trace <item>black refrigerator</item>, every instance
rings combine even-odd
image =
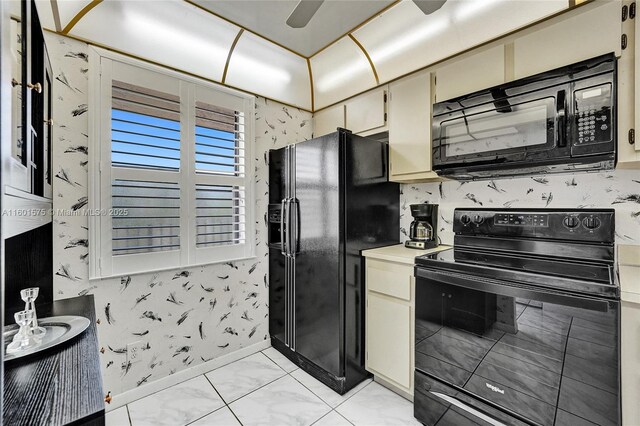
[[[301,368],[340,394],[344,394],[369,375],[364,368],[364,267],[361,250],[399,243],[399,184],[388,182],[388,147],[386,143],[354,135],[342,128],[336,132],[269,152],[269,207],[268,211],[269,245],[269,326],[272,345]]]

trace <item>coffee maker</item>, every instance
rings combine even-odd
[[[405,247],[416,249],[430,249],[438,246],[437,228],[438,210],[438,204],[414,204],[410,205],[411,213],[414,219],[411,224],[409,234],[410,239],[405,242]]]

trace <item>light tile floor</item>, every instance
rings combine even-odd
[[[269,425],[286,426],[290,425],[339,426],[385,426],[421,425],[413,416],[413,404],[369,379],[344,395],[339,395],[296,366],[272,347],[257,353],[143,398],[106,414],[106,426],[186,426],[238,426]]]

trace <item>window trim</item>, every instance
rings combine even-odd
[[[90,213],[111,208],[111,172],[111,143],[99,143],[112,140],[110,120],[105,120],[105,115],[111,111],[111,96],[100,96],[107,87],[111,91],[111,66],[103,66],[103,57],[106,64],[118,62],[128,66],[134,66],[176,80],[180,97],[189,101],[181,103],[181,169],[179,173],[181,189],[181,213],[180,226],[180,250],[118,256],[115,269],[111,246],[111,220],[110,216],[89,215],[89,276],[90,280],[227,262],[254,258],[256,245],[255,236],[256,201],[254,172],[255,124],[255,96],[238,91],[167,68],[94,46],[89,46],[89,57],[88,130],[89,164],[88,207]],[[195,106],[197,85],[206,92],[223,97],[234,96],[243,106],[242,111],[245,116],[244,152],[245,170],[243,184],[245,192],[245,241],[243,245],[197,248],[195,230],[195,205],[196,183],[203,181],[197,178],[195,170]],[[135,84],[135,80],[126,82]]]

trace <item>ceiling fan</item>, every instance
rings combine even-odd
[[[287,25],[293,28],[304,28],[309,22],[324,2],[324,0],[300,0],[288,18],[286,22]],[[447,0],[412,0],[421,11],[426,15],[428,15],[436,11],[442,7]]]

